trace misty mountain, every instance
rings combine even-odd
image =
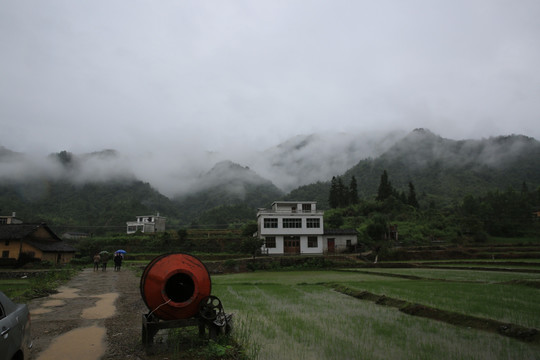
[[[414,183],[418,192],[423,192],[439,198],[449,200],[463,197],[469,194],[483,194],[490,190],[498,189],[505,190],[510,187],[519,190],[524,182],[532,188],[540,187],[540,143],[534,139],[520,135],[502,136],[479,140],[466,140],[456,141],[443,138],[423,129],[417,129],[374,161],[362,161],[346,174],[356,175],[358,180],[365,179],[367,184],[366,172],[387,169],[396,187],[405,188],[410,180]],[[376,184],[371,184],[372,194],[375,189]]]
[[[444,163],[445,167],[472,167],[485,166],[495,169],[500,169],[510,166],[517,161],[523,160],[535,154],[539,143],[532,138],[520,135],[502,136],[481,140],[468,140],[456,141],[443,138],[425,129],[416,129],[393,146],[381,156],[382,160],[403,162],[409,165],[412,170],[419,170],[430,166],[438,162]]]
[[[65,180],[79,184],[97,181],[139,180],[150,184],[161,193],[170,198],[191,194],[199,189],[207,174],[220,161],[230,161],[247,166],[261,177],[267,179],[284,192],[319,181],[326,181],[335,174],[344,172],[356,164],[360,159],[378,156],[407,134],[395,131],[386,133],[345,133],[329,132],[321,134],[298,135],[273,147],[253,151],[232,146],[228,153],[212,151],[201,153],[196,151],[185,153],[157,153],[147,152],[126,154],[112,149],[83,154],[75,154],[65,150],[47,155],[17,153],[0,146],[0,180],[40,179]]]
[[[114,150],[106,150],[79,155],[64,151],[47,155],[42,157],[13,152],[4,148],[0,148],[0,181],[14,182],[27,181],[66,181],[73,184],[83,184],[91,182],[124,181],[137,180],[132,169],[131,161]]]
[[[205,217],[205,211],[214,211],[214,208],[221,207],[242,207],[253,210],[259,207],[267,206],[274,201],[283,197],[284,193],[268,180],[260,176],[248,167],[244,167],[231,161],[223,161],[218,163],[209,171],[198,178],[197,187],[191,194],[183,196],[175,197],[173,200],[181,212],[182,222],[189,222],[200,216]]]
[[[360,198],[375,198],[381,175],[385,169],[394,188],[405,192],[409,182],[413,182],[417,192],[424,201],[434,200],[440,203],[448,203],[454,200],[460,200],[468,194],[484,194],[488,191],[497,189],[504,190],[511,187],[519,191],[524,181],[532,190],[540,185],[540,141],[521,135],[502,136],[479,140],[452,140],[443,138],[425,129],[416,129],[391,147],[379,157],[360,160],[357,164],[342,174],[334,174],[341,177],[347,185],[353,175],[357,179]],[[330,185],[328,181],[301,187],[292,191],[286,198],[293,199],[312,195],[312,199],[318,200],[323,206],[327,206],[327,196]]]
[[[158,212],[167,217],[169,226],[191,223],[199,218],[208,218],[207,211],[215,213],[226,212],[226,206],[233,206],[236,213],[243,213],[244,219],[254,217],[253,210],[283,196],[283,192],[268,180],[263,178],[248,168],[229,161],[220,162],[207,172],[195,177],[189,193],[172,199],[161,194],[150,184],[137,179],[131,169],[130,160],[113,150],[107,150],[79,155],[64,151],[54,153],[42,158],[31,157],[0,148],[0,211],[9,214],[15,211],[28,222],[45,221],[51,224],[58,224],[78,226],[113,226],[124,227],[126,222],[141,214],[154,214]]]
[[[283,191],[288,192],[300,186],[314,183],[318,181],[326,181],[336,174],[341,174],[356,164],[361,159],[379,156],[407,134],[398,131],[381,133],[343,133],[331,132],[319,134],[299,135],[264,151],[256,153],[254,158],[243,160],[260,175],[270,180]]]
[[[154,214],[159,212],[170,218],[172,224],[177,223],[178,213],[177,209],[169,199],[158,192],[147,183],[139,181],[122,181],[90,182],[83,184],[75,184],[69,181],[44,179],[40,181],[34,180],[15,182],[4,181],[0,182],[0,213],[7,214],[14,212],[25,222],[46,222],[51,225],[62,226],[62,231],[73,229],[84,230],[90,233],[94,233],[113,228],[121,232],[125,229],[126,221],[133,221],[137,215]]]
[[[12,151],[8,149],[3,146],[0,146],[0,162],[22,161],[24,157],[24,154]]]
[[[14,211],[26,221],[45,221],[49,223],[76,226],[116,226],[120,229],[137,215],[159,212],[167,217],[170,228],[195,222],[219,224],[254,219],[257,207],[266,207],[276,200],[316,200],[321,209],[327,208],[331,176],[341,176],[346,184],[355,176],[360,198],[375,198],[382,173],[385,169],[393,186],[400,191],[406,191],[409,180],[414,183],[419,199],[424,206],[431,201],[442,204],[460,200],[467,194],[479,195],[495,189],[520,188],[525,181],[530,190],[540,186],[540,143],[535,139],[520,135],[502,136],[477,140],[453,140],[444,138],[424,129],[417,129],[404,136],[395,134],[373,137],[344,135],[341,144],[338,136],[328,134],[324,135],[299,136],[261,153],[249,154],[260,160],[247,167],[229,160],[217,162],[211,169],[200,173],[191,172],[189,191],[184,191],[175,196],[164,196],[152,182],[140,180],[140,174],[159,176],[133,159],[113,150],[77,155],[64,151],[43,157],[32,157],[0,147],[0,212],[7,215]],[[275,184],[274,179],[292,190],[287,194]],[[165,163],[171,169],[175,164]],[[175,186],[174,181],[168,180],[171,186]]]

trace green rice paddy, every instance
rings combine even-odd
[[[540,328],[540,289],[527,286],[504,282],[527,279],[539,279],[538,274],[483,272],[468,275],[464,271],[429,269],[424,271],[392,269],[392,273],[412,274],[430,279],[413,280],[359,272],[331,271],[264,272],[212,276],[213,293],[222,300],[226,312],[234,314],[236,330],[249,335],[249,348],[260,359],[539,359],[540,346],[492,333],[452,325],[439,321],[407,315],[395,308],[383,306],[336,292],[326,284],[340,284],[356,290],[362,290],[461,313],[514,323],[529,327]]]

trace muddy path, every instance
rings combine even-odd
[[[112,269],[105,271],[94,271],[90,268],[84,270],[59,289],[57,293],[44,298],[32,300],[29,304],[32,322],[32,334],[34,346],[31,352],[31,360],[58,360],[67,359],[71,360],[124,359],[152,359],[146,355],[141,343],[141,315],[147,311],[139,292],[139,279],[133,271],[123,269],[117,272]]]

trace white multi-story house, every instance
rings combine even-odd
[[[259,209],[257,215],[258,237],[264,239],[264,244],[261,251],[266,254],[321,254],[342,251],[349,247],[357,244],[356,231],[332,231],[325,233],[323,220],[324,212],[317,209],[315,201],[277,201],[272,204],[271,209]]]
[[[127,222],[127,234],[132,234],[140,230],[143,233],[148,233],[161,232],[165,231],[165,226],[166,218],[159,215],[159,213],[156,215],[151,215],[137,216],[135,221]]]

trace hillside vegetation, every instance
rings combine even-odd
[[[354,175],[358,184],[359,196],[364,199],[372,199],[376,196],[381,174],[386,170],[392,179],[393,186],[402,191],[406,190],[409,182],[414,182],[421,205],[428,206],[432,201],[437,207],[461,201],[466,195],[482,195],[489,191],[513,189],[520,190],[524,181],[532,191],[540,186],[540,142],[534,139],[517,135],[496,137],[482,140],[468,140],[456,141],[442,138],[424,129],[416,129],[379,157],[361,160],[354,166],[343,174],[339,174],[345,183],[349,182]],[[292,191],[287,195],[288,199],[308,198],[317,200],[322,206],[328,208],[328,193],[330,189],[330,179],[327,181],[301,187]]]
[[[400,223],[400,233],[416,234],[408,238],[437,238],[441,232],[450,239],[466,234],[528,235],[531,229],[525,230],[520,222],[502,206],[485,205],[517,199],[513,192],[529,197],[526,207],[520,210],[528,216],[540,207],[537,194],[540,186],[540,143],[534,139],[518,135],[504,136],[479,140],[448,140],[423,129],[416,129],[375,158],[359,159],[357,164],[335,177],[348,186],[354,177],[359,201],[332,210],[329,202],[332,180],[326,179],[299,187],[286,194],[272,183],[249,168],[229,161],[218,163],[213,169],[197,177],[196,186],[189,194],[170,198],[161,194],[149,183],[142,182],[117,166],[112,180],[100,173],[83,168],[86,161],[91,161],[96,169],[98,161],[117,161],[113,150],[77,157],[65,151],[49,156],[47,161],[54,161],[57,171],[53,175],[44,173],[19,179],[14,176],[0,176],[0,211],[4,216],[14,212],[26,222],[45,222],[63,230],[82,231],[90,233],[124,232],[126,221],[134,220],[137,215],[160,213],[167,218],[167,228],[172,229],[191,227],[228,227],[254,221],[257,208],[267,207],[275,200],[315,200],[320,209],[328,210],[326,217],[329,227],[353,227],[364,233],[384,223]],[[391,198],[375,201],[383,172],[387,175],[395,192]],[[23,156],[3,148],[0,163],[15,168]],[[463,215],[467,219],[476,219],[476,223],[465,226],[455,218],[465,210],[464,204],[475,212],[475,216]],[[405,201],[413,184],[417,205],[413,206]],[[513,226],[498,226],[504,231],[492,231],[496,223],[502,224],[506,221],[514,222]]]

